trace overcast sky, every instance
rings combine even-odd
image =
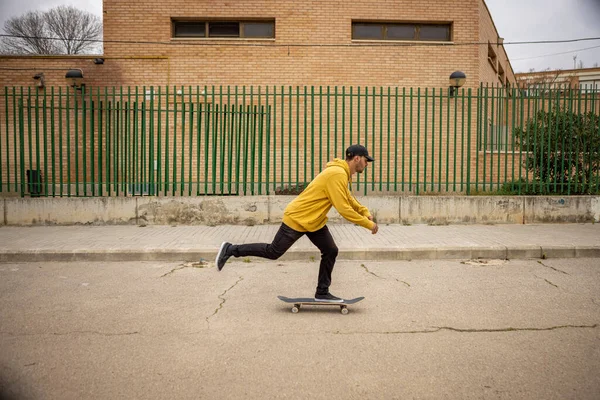
[[[531,69],[538,71],[548,69],[572,69],[574,65],[573,57],[576,56],[576,65],[582,60],[584,67],[592,67],[596,64],[600,64],[600,0],[486,0],[500,37],[504,38],[506,43],[513,42],[555,40],[569,40],[587,38],[599,38],[595,40],[579,41],[569,43],[517,45],[506,44],[506,49],[515,72],[527,72]],[[0,0],[0,27],[4,27],[4,21],[12,16],[18,16],[30,10],[47,10],[58,5],[69,4],[102,16],[102,0],[81,0],[77,1],[61,0]]]

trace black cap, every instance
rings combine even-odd
[[[372,162],[376,160],[370,156],[369,157],[368,151],[365,147],[361,145],[356,144],[349,146],[346,150],[346,157],[361,156],[365,156],[367,160],[367,161]]]

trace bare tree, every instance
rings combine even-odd
[[[53,40],[47,39],[49,33],[46,28],[44,13],[39,11],[30,11],[19,17],[14,17],[5,22],[4,31],[9,37],[3,37],[2,44],[2,52],[5,54],[59,54],[58,48]]]
[[[2,47],[0,51],[5,54],[80,54],[100,52],[102,47],[97,44],[102,37],[102,23],[99,17],[88,12],[80,10],[72,6],[58,6],[46,12],[32,11],[18,17],[14,17],[5,22],[4,31],[7,36],[2,38]]]
[[[83,11],[71,6],[59,6],[49,10],[46,14],[46,21],[48,28],[59,40],[65,50],[66,54],[81,54],[93,49],[97,48],[97,43],[93,41],[100,39],[102,35],[102,25],[99,17],[88,12]]]
[[[519,86],[526,88],[532,89],[545,88],[559,86],[565,83],[562,78],[562,70],[552,70],[548,68],[543,71],[536,72],[532,67],[527,75],[525,74],[518,77],[517,78]]]

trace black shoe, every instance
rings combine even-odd
[[[330,293],[324,294],[317,294],[319,293],[315,294],[315,301],[324,302],[331,302],[340,303],[344,301],[344,300],[335,296]]]
[[[223,242],[221,245],[216,257],[215,262],[219,271],[221,271],[227,261],[231,256],[231,255],[228,251],[230,247],[232,244],[228,242]]]

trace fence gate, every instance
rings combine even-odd
[[[269,163],[262,159],[268,158],[269,134],[269,112],[266,106],[225,105],[197,102],[185,102],[162,105],[149,101],[93,101],[86,98],[65,97],[51,103],[19,100],[16,126],[18,149],[19,186],[21,196],[160,196],[178,196],[260,194],[268,192]]]

